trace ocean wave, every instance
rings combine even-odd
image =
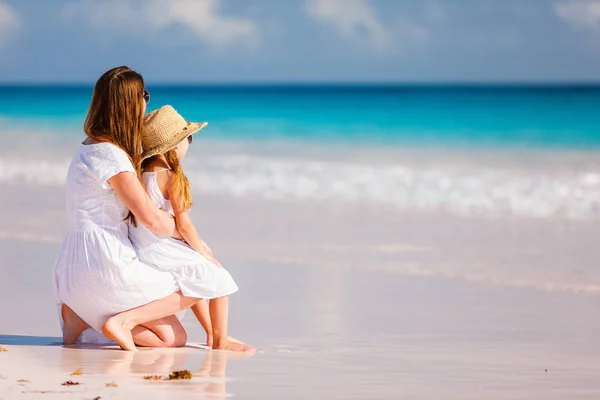
[[[29,160],[0,158],[0,182],[4,182],[14,184],[24,183],[28,184],[55,185],[60,185],[64,184],[70,160],[43,161],[44,160]]]
[[[401,210],[442,211],[465,216],[499,217],[506,216],[543,218],[559,216],[584,219],[600,217],[600,171],[595,171],[549,168],[484,168],[476,166],[413,165],[315,161],[302,159],[281,159],[259,156],[228,156],[219,157],[212,156],[195,163],[186,171],[195,193],[211,193],[256,198],[286,200],[313,200],[368,204],[376,206],[389,206]],[[21,183],[49,185],[64,185],[69,160],[41,161],[0,158],[0,181],[15,184]]]

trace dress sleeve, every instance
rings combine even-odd
[[[113,145],[107,144],[109,145],[104,145],[102,149],[98,151],[90,161],[96,177],[104,189],[109,189],[110,187],[108,180],[114,176],[122,172],[130,172],[135,173],[135,170],[127,154],[121,149]]]

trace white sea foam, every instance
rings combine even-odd
[[[281,159],[258,156],[209,156],[186,170],[195,193],[211,193],[269,199],[317,200],[391,206],[401,210],[444,211],[466,216],[476,215],[490,217],[505,216],[542,218],[557,216],[588,219],[600,217],[600,170],[590,170],[523,168],[482,168],[475,166],[413,165],[315,161],[304,159]],[[0,158],[0,181],[13,184],[25,183],[29,184],[64,185],[69,160],[47,161]]]
[[[65,183],[66,174],[69,164],[69,160],[52,161],[32,160],[21,160],[0,158],[0,181],[14,184],[25,183],[30,184],[53,185],[61,185]]]

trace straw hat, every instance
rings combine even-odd
[[[142,137],[142,146],[143,150],[142,157],[145,159],[158,154],[163,154],[177,146],[182,141],[189,136],[197,132],[209,124],[205,122],[200,123],[188,122],[170,105],[165,105],[145,116],[144,121],[144,131]]]

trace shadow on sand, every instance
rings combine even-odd
[[[73,345],[63,346],[62,344],[62,337],[40,336],[18,335],[4,335],[0,334],[0,345],[27,346],[62,346],[65,348],[78,349],[95,349],[118,350],[120,349],[113,343],[99,344],[90,344],[80,343]],[[185,348],[189,348],[205,350],[210,349],[203,345],[190,343],[185,346]],[[147,351],[152,348],[140,348]]]
[[[62,337],[37,336],[19,335],[0,335],[0,345],[12,345],[35,346],[62,346]]]

